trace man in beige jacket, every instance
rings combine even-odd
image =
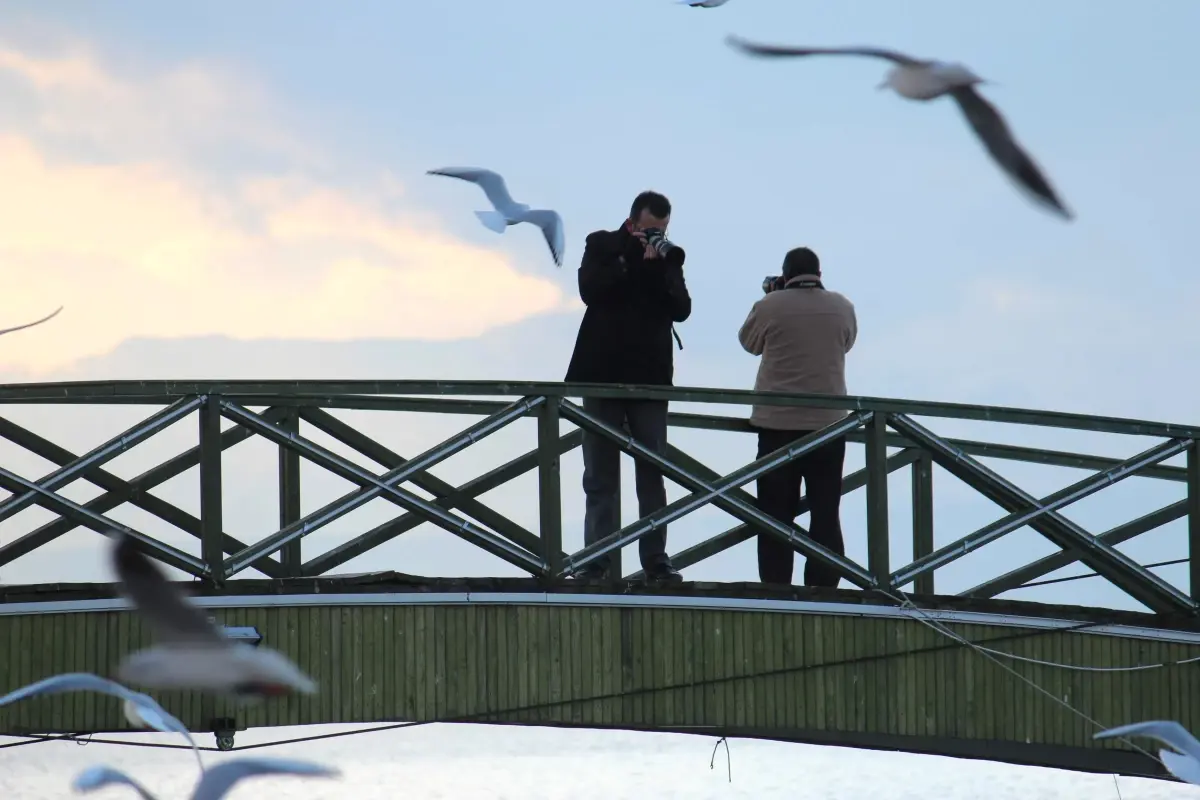
[[[822,287],[819,257],[809,248],[794,248],[785,257],[781,278],[763,285],[767,295],[755,303],[738,334],[744,350],[761,358],[754,390],[846,396],[845,357],[855,343],[858,328],[854,306],[845,296]],[[799,515],[802,480],[805,485],[811,517],[810,537],[837,554],[845,554],[840,519],[845,439],[840,438],[757,479],[757,504],[760,511],[788,525]],[[844,418],[845,410],[755,405],[749,422],[758,430],[758,458]],[[795,550],[763,531],[758,536],[759,573],[761,582],[791,584]],[[837,587],[839,574],[814,559],[806,559],[804,585]]]

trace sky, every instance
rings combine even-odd
[[[1200,170],[1200,106],[1177,101],[1194,93],[1189,51],[1200,8],[1183,2],[1136,6],[1104,0],[986,4],[735,0],[718,9],[691,9],[663,0],[413,3],[5,3],[0,14],[0,327],[66,308],[54,321],[0,341],[0,381],[165,378],[425,378],[561,380],[581,315],[574,274],[586,232],[619,225],[635,193],[655,187],[673,200],[672,238],[685,246],[694,313],[680,328],[677,385],[750,388],[758,363],[738,346],[735,332],[788,248],[807,244],[821,256],[827,285],[855,302],[860,334],[847,366],[853,394],[1029,407],[1185,422],[1193,415],[1200,336],[1194,324],[1193,178]],[[771,63],[742,57],[721,42],[727,34],[795,44],[877,44],[969,64],[1078,218],[1069,225],[1027,203],[988,159],[951,102],[914,103],[874,90],[887,65],[853,58]],[[561,211],[567,230],[566,264],[556,270],[537,229],[520,225],[496,236],[470,213],[488,206],[480,190],[424,171],[467,164],[501,171],[518,200]],[[341,568],[450,576],[516,573],[427,525]],[[251,542],[277,528],[274,449],[258,441],[225,456],[227,530]],[[8,416],[80,454],[153,409],[6,409]],[[0,570],[4,582],[108,579],[98,535],[80,530]],[[1128,456],[1154,445],[1151,440],[925,420],[937,433]],[[1096,533],[1182,497],[1182,487],[1132,479],[1074,506],[1068,515]],[[959,591],[1055,549],[1025,529],[939,573],[939,591]],[[935,477],[936,540],[943,545],[1003,514],[940,470]],[[406,457],[419,453],[470,420],[341,414]],[[524,422],[433,470],[457,484],[533,446],[533,423]],[[680,431],[672,441],[722,473],[754,459],[750,437]],[[191,420],[111,462],[112,471],[129,478],[196,441]],[[1099,578],[1012,593],[1012,597],[1139,607]],[[306,558],[394,514],[380,500],[306,539]],[[571,550],[582,545],[579,451],[563,459],[565,535]],[[530,475],[483,498],[528,528],[537,525]],[[754,580],[752,543],[686,572],[702,580]],[[1080,473],[999,463],[995,469],[1040,496],[1080,479]],[[891,479],[893,569],[908,561],[908,476]],[[1186,555],[1179,523],[1122,548],[1145,562]],[[676,551],[731,526],[725,514],[708,510],[671,527]],[[862,490],[843,505],[848,555],[866,560]],[[304,511],[313,510],[351,487],[306,466]],[[111,515],[195,552],[197,542],[126,508]],[[4,444],[3,463],[32,480],[54,467]],[[196,470],[166,485],[161,496],[197,511]],[[3,522],[6,542],[51,517],[35,508]],[[63,494],[82,502],[99,490],[75,484]],[[625,521],[637,516],[631,480],[626,480]],[[746,416],[747,408],[676,408]],[[1183,567],[1158,570],[1182,583]],[[846,471],[863,463],[853,446]]]

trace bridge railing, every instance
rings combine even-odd
[[[423,523],[432,523],[548,584],[572,577],[597,558],[617,552],[654,529],[711,504],[735,518],[739,524],[671,556],[679,568],[691,567],[762,532],[788,542],[800,553],[828,564],[854,587],[887,591],[911,586],[918,595],[934,593],[934,571],[1022,527],[1033,528],[1059,550],[960,593],[989,599],[1078,561],[1154,612],[1195,614],[1200,607],[1200,560],[1189,557],[1200,542],[1200,427],[1033,410],[875,398],[790,395],[732,390],[507,382],[387,381],[121,381],[0,386],[0,406],[36,404],[123,404],[161,406],[161,410],[81,456],[0,415],[0,437],[61,466],[33,480],[0,464],[0,486],[13,494],[0,503],[0,524],[29,506],[41,506],[59,517],[13,539],[0,536],[0,568],[79,527],[127,532],[157,559],[201,579],[220,584],[251,568],[275,578],[322,575]],[[583,410],[582,397],[647,398],[692,404],[801,406],[844,409],[845,419],[722,476],[673,444],[660,456]],[[761,513],[744,487],[773,469],[841,436],[864,447],[865,467],[844,477],[843,493],[866,487],[866,565],[837,554],[810,539],[800,524],[783,524]],[[560,458],[581,444],[584,429],[607,438],[634,458],[651,463],[689,494],[576,552],[564,552]],[[226,534],[223,518],[222,455],[227,449],[256,435],[279,447],[280,528],[250,544]],[[1127,459],[941,437],[914,417],[999,422],[1155,438],[1162,441]],[[1133,475],[1186,484],[1185,498],[1097,535],[1064,516],[1062,509]],[[330,409],[449,413],[483,418],[408,460],[330,413]],[[1004,515],[947,545],[934,547],[932,479],[935,464],[1005,510]],[[432,467],[516,422],[537,419],[536,448],[457,487],[429,473]],[[1190,591],[1182,591],[1117,549],[1117,545],[1184,517],[1188,526]],[[198,418],[198,444],[129,481],[103,469],[103,465],[192,414]],[[378,497],[406,512],[315,556],[302,559],[300,540]],[[1045,497],[1035,497],[982,463],[984,457],[1091,470],[1095,473]],[[896,569],[890,552],[888,475],[904,468],[911,470],[913,561]],[[538,478],[538,531],[527,530],[477,498],[533,470]],[[299,478],[302,458],[356,485],[356,489],[308,514],[301,514]],[[107,516],[126,502],[199,539],[198,557]],[[151,491],[198,464],[199,516],[189,514]],[[747,417],[675,411],[668,418],[674,428],[749,432]],[[302,421],[385,468],[375,473],[299,433]],[[61,490],[84,479],[105,492],[83,504],[66,498]],[[1185,468],[1162,463],[1184,453]],[[405,487],[408,483],[433,496],[430,500]],[[563,435],[563,420],[577,427]]]

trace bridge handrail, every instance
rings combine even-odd
[[[520,381],[374,380],[124,380],[0,385],[0,404],[151,406],[152,415],[80,456],[0,414],[0,437],[60,466],[33,481],[0,464],[0,487],[12,494],[0,503],[0,523],[35,504],[59,516],[0,546],[0,568],[80,526],[101,532],[123,531],[158,559],[196,577],[221,583],[251,567],[270,577],[321,575],[427,521],[549,584],[576,576],[600,558],[614,556],[650,531],[710,504],[736,518],[739,524],[671,556],[681,568],[698,563],[764,532],[821,561],[862,589],[913,585],[917,594],[932,596],[934,571],[1022,527],[1032,528],[1059,550],[958,594],[991,598],[1078,561],[1154,612],[1200,615],[1200,560],[1189,562],[1190,593],[1179,588],[1137,563],[1116,546],[1181,518],[1187,519],[1189,556],[1200,547],[1200,426],[982,405],[705,388]],[[652,451],[575,403],[577,397],[662,399],[685,403],[841,408],[847,417],[723,476],[671,443],[664,452]],[[859,564],[818,544],[802,526],[767,517],[742,487],[785,462],[796,460],[832,436],[864,445],[865,465],[843,479],[842,494],[866,487],[867,565]],[[690,493],[575,552],[564,551],[560,457],[579,446],[588,430],[656,469]],[[280,529],[249,545],[228,534],[222,525],[222,452],[256,435],[279,447]],[[948,438],[915,421],[920,416],[1040,426],[1165,439],[1130,457],[1115,458]],[[484,417],[411,459],[400,455],[323,409],[464,414]],[[1073,503],[1135,475],[1184,483],[1185,498],[1096,534],[1060,513]],[[946,545],[934,546],[932,476],[935,465],[1002,507],[1006,514]],[[537,417],[536,448],[456,487],[428,471],[446,459],[522,418]],[[197,445],[131,480],[122,479],[100,466],[193,413],[199,421]],[[303,558],[299,540],[379,496],[406,512],[312,558]],[[1039,499],[979,460],[997,458],[1089,470],[1094,473]],[[911,470],[913,561],[898,569],[890,561],[888,476],[904,467]],[[528,529],[478,498],[532,470],[538,481],[537,525]],[[301,512],[299,471],[302,459],[357,485],[356,489],[306,514]],[[198,557],[104,514],[127,502],[202,541]],[[149,492],[192,466],[199,466],[200,514],[194,515]],[[746,432],[752,429],[746,417],[674,411],[667,422],[676,427]],[[379,465],[368,469],[301,433],[302,422]],[[106,493],[81,505],[57,491],[82,478]],[[1186,453],[1186,466],[1167,466],[1167,460]],[[432,499],[401,487],[410,482]],[[563,435],[561,421],[576,427]]]
[[[158,404],[198,395],[235,395],[248,402],[257,397],[261,404],[288,397],[311,400],[351,396],[384,398],[399,395],[502,397],[536,396],[662,399],[677,402],[735,405],[766,405],[827,408],[1015,424],[1130,435],[1200,439],[1200,426],[1116,417],[1002,406],[911,400],[866,396],[838,396],[714,388],[517,381],[387,380],[277,380],[259,381],[175,380],[116,380],[49,383],[22,383],[0,384],[0,404]]]

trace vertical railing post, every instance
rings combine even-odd
[[[911,558],[915,561],[934,552],[932,459],[927,452],[922,452],[911,467],[912,486],[913,540],[913,553]],[[929,571],[916,577],[914,581],[914,590],[915,594],[930,595],[934,594],[935,571]]]
[[[300,455],[296,450],[279,445],[279,482],[279,528],[282,529],[301,519],[300,466]],[[299,577],[301,573],[302,558],[301,539],[297,538],[284,545],[280,552],[284,575],[291,577]],[[299,434],[300,417],[298,408],[289,408],[279,423],[280,427],[293,434]]]
[[[539,535],[550,578],[554,578],[562,567],[562,528],[560,460],[558,443],[560,438],[560,397],[548,396],[538,410],[537,462],[539,489]]]
[[[876,411],[867,425],[865,454],[867,478],[866,488],[868,555],[868,569],[882,587],[890,583],[890,563],[888,517],[886,422],[886,413]]]
[[[1190,596],[1194,599],[1200,599],[1200,441],[1193,439],[1186,452],[1186,479],[1187,493],[1186,498],[1188,525],[1188,539]]]
[[[199,411],[199,469],[200,493],[201,557],[210,570],[211,580],[219,586],[224,580],[222,537],[223,533],[222,460],[221,429],[221,415],[220,398],[212,395],[206,395]]]

